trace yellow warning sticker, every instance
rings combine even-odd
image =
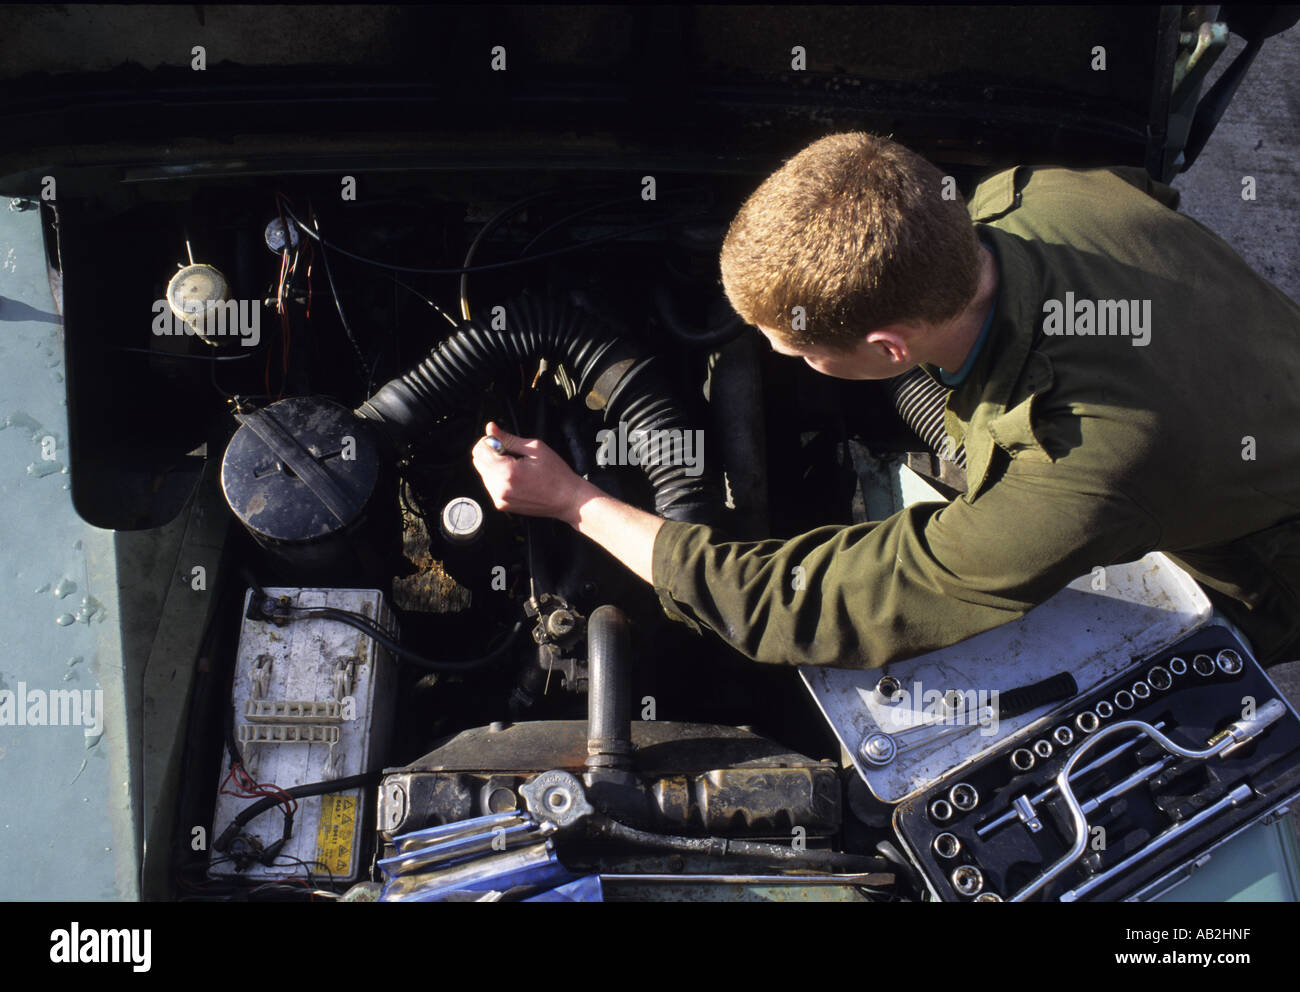
[[[353,851],[356,838],[358,807],[358,799],[355,794],[330,794],[321,797],[321,807],[317,841],[316,859],[319,865],[312,870],[328,871],[341,878],[352,876]]]

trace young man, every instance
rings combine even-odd
[[[848,379],[884,379],[919,366],[949,390],[945,425],[953,443],[966,447],[968,490],[954,502],[916,504],[881,522],[821,528],[787,541],[723,542],[707,526],[668,522],[617,501],[582,479],[544,445],[488,427],[488,435],[523,458],[503,458],[485,438],[474,448],[473,459],[498,509],[561,519],[606,548],[657,589],[669,613],[710,628],[757,662],[872,667],[952,644],[1018,617],[1080,575],[1164,549],[1200,581],[1224,613],[1247,633],[1265,664],[1300,655],[1300,307],[1255,273],[1218,237],[1173,210],[1178,194],[1138,170],[1012,169],[981,183],[966,210],[938,169],[894,142],[864,134],[836,134],[812,144],[763,183],[734,219],[722,250],[723,283],[731,303],[782,354],[802,358],[820,373]]]

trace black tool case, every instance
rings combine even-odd
[[[1167,889],[1187,867],[1229,836],[1277,811],[1300,793],[1300,717],[1242,644],[1224,627],[1208,626],[1065,704],[974,761],[897,804],[892,821],[903,846],[939,899],[947,901],[1113,901],[1153,896]],[[1086,825],[1081,830],[1058,786],[1067,763],[1071,766],[1069,785]],[[1173,746],[1194,752],[1217,747],[1223,751],[1205,759],[1177,755],[1153,735],[1162,733]]]

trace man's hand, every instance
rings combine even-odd
[[[664,519],[612,498],[594,485],[577,475],[560,456],[539,440],[515,437],[489,422],[485,435],[472,450],[473,462],[497,509],[529,516],[553,517],[566,523],[605,548],[644,580],[651,583],[654,542]],[[494,450],[491,438],[500,444],[500,450]]]
[[[528,516],[553,517],[575,525],[582,487],[594,488],[574,472],[562,458],[540,440],[516,437],[490,422],[486,427],[486,435],[472,449],[472,459],[497,509]],[[489,444],[489,439],[496,439],[502,447],[499,451]]]

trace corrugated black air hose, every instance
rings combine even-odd
[[[605,421],[613,430],[622,424],[640,463],[655,491],[655,511],[668,519],[704,523],[715,521],[721,501],[718,485],[710,472],[696,470],[684,458],[660,457],[655,464],[645,464],[657,441],[661,453],[683,442],[691,425],[659,374],[654,358],[644,356],[630,343],[598,325],[585,312],[552,299],[523,296],[504,306],[504,318],[465,322],[413,369],[383,386],[355,412],[381,425],[398,450],[408,451],[444,416],[473,407],[480,393],[502,372],[519,364],[531,365],[544,357],[551,365],[563,364],[577,386],[577,396],[594,409],[603,409]]]
[[[966,466],[966,452],[963,444],[953,448],[946,440],[944,420],[948,391],[934,381],[918,366],[906,373],[887,381],[887,387],[890,397],[903,420],[934,453],[956,464],[964,470]]]

